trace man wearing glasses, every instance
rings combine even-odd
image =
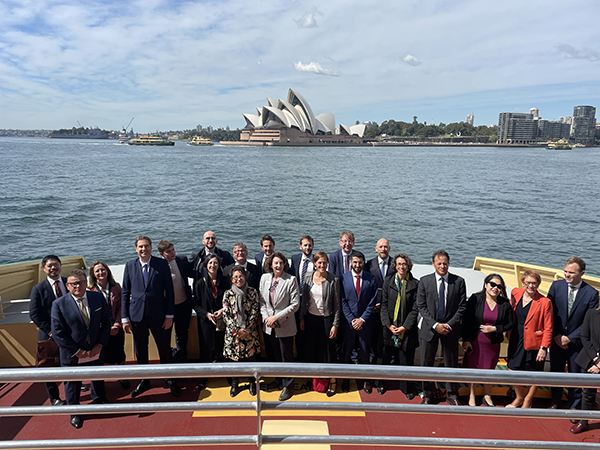
[[[353,232],[349,231],[343,231],[340,235],[339,241],[340,249],[334,252],[329,255],[329,266],[328,271],[334,274],[341,280],[343,275],[351,270],[351,255],[355,242],[355,238]]]
[[[206,231],[203,236],[203,240],[204,248],[193,252],[190,258],[194,272],[194,285],[201,277],[205,270],[202,265],[207,256],[214,253],[220,258],[220,266],[225,267],[236,262],[228,251],[217,248],[218,239],[213,231]]]
[[[105,300],[103,295],[97,292],[86,292],[87,280],[85,272],[78,269],[70,272],[66,284],[69,293],[53,301],[51,316],[51,323],[52,335],[60,349],[60,356],[61,366],[96,365],[102,365],[104,357],[103,348],[109,340],[111,324],[111,308]],[[68,405],[78,405],[80,401],[81,381],[67,381],[65,385],[65,397]],[[91,395],[94,403],[107,403],[104,380],[91,381]],[[76,428],[81,428],[83,424],[83,417],[73,414],[70,419],[71,425]]]
[[[233,248],[233,257],[235,258],[235,262],[227,266],[223,269],[224,276],[228,278],[232,269],[236,266],[242,266],[246,271],[246,281],[249,286],[257,290],[259,289],[260,278],[262,274],[260,267],[247,261],[248,253],[247,246],[241,242],[237,242]]]

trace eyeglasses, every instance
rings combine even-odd
[[[494,282],[490,281],[489,284],[492,288],[496,288],[501,289],[503,288],[503,285],[502,284],[498,284]]]
[[[523,282],[523,285],[526,286],[537,286],[540,284],[536,281],[534,282]]]
[[[234,250],[233,253],[236,254],[240,254],[247,253],[247,250],[241,249],[239,250]]]
[[[75,287],[78,286],[83,285],[86,283],[82,281],[78,281],[76,282],[67,282],[67,284]]]
[[[218,238],[214,237],[207,237],[204,239],[209,240],[215,240]]]

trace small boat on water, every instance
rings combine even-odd
[[[188,145],[206,146],[210,146],[214,144],[213,143],[210,139],[199,136],[194,136],[188,143]]]
[[[131,145],[143,145],[164,146],[175,146],[175,141],[170,141],[157,136],[141,136],[138,138],[129,139],[128,144]]]
[[[546,149],[557,150],[568,150],[572,149],[572,146],[570,146],[567,140],[563,139],[560,140],[555,142],[548,142]]]

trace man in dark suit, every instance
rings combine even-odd
[[[566,262],[564,266],[564,280],[553,281],[547,296],[553,303],[554,320],[553,333],[554,337],[550,353],[550,364],[552,372],[564,372],[565,365],[570,373],[578,373],[582,370],[575,360],[582,348],[580,337],[583,321],[588,310],[597,308],[599,303],[599,292],[582,280],[586,267],[585,261],[578,257],[572,255]],[[568,405],[571,410],[578,407],[581,401],[582,393],[582,388],[568,388]],[[552,401],[551,408],[558,408],[561,401],[564,387],[552,387]]]
[[[381,364],[383,360],[383,327],[380,315],[380,311],[383,285],[385,278],[395,273],[391,258],[389,255],[391,248],[387,239],[382,238],[377,241],[375,249],[378,256],[368,261],[365,266],[365,270],[373,275],[377,283],[378,291],[373,314],[374,324],[372,329],[373,333],[371,339],[371,364]],[[375,383],[378,387],[378,391],[382,395],[385,391],[379,388],[384,385],[378,381]]]
[[[361,252],[353,251],[351,257],[351,271],[344,274],[342,278],[341,300],[343,313],[347,324],[344,339],[344,363],[351,363],[353,349],[358,346],[358,363],[368,365],[370,345],[373,323],[373,312],[377,295],[377,286],[374,276],[364,270],[365,258]],[[365,380],[363,384],[364,391],[370,394],[372,390],[370,381]],[[343,391],[347,392],[349,388],[349,382],[346,378],[342,384]]]
[[[87,280],[85,272],[77,268],[68,274],[67,285],[68,293],[53,302],[51,314],[51,324],[52,334],[60,349],[60,356],[61,366],[96,365],[102,365],[104,360],[103,347],[107,344],[112,323],[111,316],[111,308],[105,300],[103,295],[97,292],[86,292]],[[81,381],[69,381],[64,384],[67,405],[76,405],[80,404]],[[103,380],[91,381],[91,395],[94,403],[108,403]],[[76,428],[81,428],[83,423],[83,417],[73,414],[70,419],[71,425]]]
[[[350,259],[350,255],[352,252],[355,242],[354,234],[350,231],[343,231],[340,235],[339,241],[340,249],[334,252],[329,255],[329,264],[328,271],[334,274],[341,280],[343,274],[349,272],[351,268]]]
[[[192,293],[188,278],[193,278],[193,271],[191,265],[186,257],[176,255],[173,243],[167,240],[161,240],[157,246],[160,254],[169,264],[170,269],[173,282],[175,311],[174,316],[174,325],[176,340],[176,347],[173,351],[173,360],[176,362],[187,362],[187,352],[188,334],[192,311]]]
[[[255,261],[257,266],[261,269],[261,273],[266,273],[265,264],[267,259],[274,253],[275,249],[275,243],[274,238],[267,234],[265,234],[261,237],[260,244],[262,250],[263,251],[255,255]]]
[[[300,291],[300,305],[302,305],[303,289],[303,281],[306,274],[314,271],[313,257],[312,253],[314,246],[314,241],[312,237],[308,235],[304,235],[300,239],[299,247],[302,253],[292,255],[291,259],[292,263],[290,269],[290,274],[294,275],[297,279]],[[296,348],[298,357],[297,361],[306,361],[306,338],[305,331],[300,328],[300,317],[301,307],[295,313],[298,330],[296,336]]]
[[[438,343],[441,342],[445,367],[458,367],[458,342],[461,335],[460,323],[466,307],[466,285],[464,279],[448,272],[450,258],[447,252],[440,250],[433,254],[432,261],[435,272],[420,278],[417,294],[417,308],[422,317],[419,326],[419,334],[421,350],[421,365],[433,367],[438,347]],[[447,403],[454,406],[458,406],[458,383],[446,383],[446,391]],[[433,382],[423,382],[424,394],[422,404],[432,404]]]
[[[48,255],[43,258],[41,265],[43,270],[48,277],[33,287],[30,296],[29,312],[30,318],[38,328],[38,341],[44,341],[53,340],[51,328],[51,312],[52,304],[57,298],[61,297],[67,293],[66,278],[60,276],[62,267],[59,257],[54,255]],[[49,399],[52,405],[63,405],[64,403],[60,398],[58,384],[55,382],[46,382],[45,384]]]
[[[246,281],[248,285],[254,288],[258,291],[260,280],[262,273],[259,267],[247,261],[248,253],[247,246],[241,242],[237,242],[233,248],[233,255],[236,261],[235,263],[229,265],[223,269],[223,275],[229,278],[231,271],[236,265],[242,266],[246,271]]]
[[[148,364],[149,360],[148,351],[148,337],[151,332],[157,347],[161,363],[172,363],[172,357],[170,343],[171,329],[175,312],[173,284],[168,261],[151,256],[152,246],[150,238],[142,235],[136,238],[136,251],[140,257],[127,262],[124,270],[122,290],[122,317],[123,327],[126,333],[133,333],[137,360],[138,364]],[[142,379],[136,388],[131,392],[131,396],[135,398],[151,387],[149,380]],[[174,380],[167,380],[171,393],[176,397],[180,395],[180,389]]]
[[[216,246],[218,242],[216,235],[213,231],[208,231],[204,233],[203,240],[204,248],[193,252],[190,259],[194,273],[194,285],[202,276],[205,270],[202,264],[208,255],[214,253],[221,259],[221,267],[225,267],[236,262],[228,251],[220,249]]]

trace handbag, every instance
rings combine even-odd
[[[36,367],[60,367],[60,362],[59,347],[57,343],[53,340],[46,340],[42,341],[38,341],[37,346],[36,363]]]
[[[312,387],[313,387],[313,391],[317,392],[324,393],[326,392],[329,386],[329,379],[313,378]]]

